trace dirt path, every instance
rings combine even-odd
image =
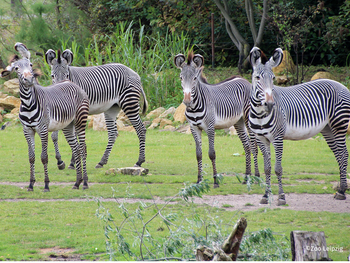
[[[305,211],[324,212],[322,211],[341,213],[350,213],[350,195],[347,194],[348,199],[341,201],[334,199],[332,194],[300,194],[290,193],[286,195],[287,206],[276,206],[278,195],[273,195],[272,204],[266,205],[260,205],[261,194],[224,195],[218,195],[212,196],[204,195],[203,198],[195,198],[194,202],[198,204],[205,204],[222,208],[232,211],[236,210],[247,211],[251,211],[265,207],[287,209],[301,211]],[[9,202],[37,201],[42,202],[67,201],[76,202],[83,202],[88,200],[83,198],[79,198],[77,199],[0,199],[0,201]],[[154,201],[146,199],[126,199],[121,198],[117,201],[123,201],[133,203],[141,201],[149,203]],[[27,183],[0,182],[3,185],[14,185],[23,188],[27,187]],[[164,198],[162,199],[158,197],[154,200],[159,204],[165,204]],[[71,183],[54,183],[57,185],[71,185]],[[115,199],[103,199],[103,201],[115,201]]]

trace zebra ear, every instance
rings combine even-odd
[[[182,68],[185,62],[185,56],[183,54],[179,54],[175,56],[174,61],[175,66],[179,68]]]
[[[269,63],[271,66],[272,67],[277,67],[282,62],[283,58],[283,52],[281,48],[276,48],[272,56],[269,61]]]
[[[250,62],[253,67],[253,68],[259,64],[261,63],[261,54],[262,56],[260,48],[256,47],[254,47],[250,52]]]
[[[67,49],[65,50],[64,50],[61,56],[67,61],[68,65],[70,65],[72,63],[73,59],[73,54],[71,50]]]
[[[28,58],[26,59],[30,60],[30,53],[26,46],[23,44],[19,42],[17,42],[14,46],[15,50],[18,51],[23,58]]]
[[[0,72],[2,78],[7,76],[10,75],[10,74],[12,70],[12,67],[11,70],[8,70],[7,68],[5,69],[2,71],[1,70],[1,74]]]
[[[195,63],[198,68],[202,66],[204,63],[204,57],[198,54],[195,54],[193,58],[193,62]]]
[[[52,63],[53,59],[57,58],[56,57],[56,54],[54,50],[50,49],[45,53],[45,59],[47,63],[48,64],[52,66],[53,65]]]

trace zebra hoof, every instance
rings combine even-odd
[[[45,192],[50,192],[50,190],[46,188],[42,191]]]
[[[279,199],[278,202],[277,206],[278,204],[278,206],[285,205],[286,205],[286,200],[282,199]]]
[[[72,189],[77,190],[79,190],[79,186],[74,185]]]
[[[346,195],[344,194],[342,194],[338,192],[336,192],[334,196],[334,199],[339,200],[346,200]]]
[[[28,187],[27,190],[27,191],[32,192],[33,192],[33,188]]]
[[[88,185],[84,185],[83,188],[83,190],[89,189],[89,186]]]
[[[219,184],[215,183],[214,184],[213,188],[216,189],[214,188],[219,188]]]
[[[95,167],[96,169],[103,168],[103,164],[102,166],[99,162]]]
[[[71,163],[68,167],[68,169],[75,170],[75,169],[74,165],[71,165]]]
[[[269,198],[263,197],[260,202],[260,204],[268,204],[268,199]]]
[[[58,164],[57,165],[59,170],[64,170],[65,168],[65,164],[62,160],[62,163]]]

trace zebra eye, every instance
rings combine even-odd
[[[195,78],[192,80],[196,81],[197,79],[197,77],[193,77]]]
[[[17,65],[15,68],[16,72],[19,68]]]
[[[259,80],[260,80],[260,76],[256,76],[256,79]]]
[[[31,68],[33,65],[32,63],[29,64]]]
[[[51,78],[54,78],[54,76],[55,75],[51,74]]]

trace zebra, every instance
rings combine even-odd
[[[267,205],[271,189],[270,175],[271,167],[270,144],[274,146],[276,159],[275,166],[275,172],[278,178],[279,190],[278,205],[286,204],[285,196],[282,185],[282,164],[283,140],[302,140],[307,139],[319,133],[323,135],[328,145],[333,152],[338,163],[340,172],[340,189],[333,197],[338,200],[346,199],[345,192],[347,188],[346,176],[347,172],[348,153],[346,145],[346,134],[350,116],[350,92],[345,86],[335,81],[326,79],[320,79],[288,87],[273,86],[274,75],[272,69],[280,64],[283,58],[283,51],[278,47],[269,60],[257,46],[251,50],[249,58],[253,68],[252,80],[251,107],[249,118],[250,127],[257,136],[259,146],[262,152],[264,160],[264,169],[266,176],[266,185],[265,194],[259,203]]]
[[[184,54],[175,55],[174,62],[177,68],[181,69],[180,78],[184,96],[183,102],[186,106],[185,116],[190,124],[190,128],[196,145],[196,153],[198,168],[198,178],[197,183],[202,182],[202,143],[201,134],[203,129],[207,133],[209,144],[209,157],[212,163],[214,182],[214,188],[218,187],[216,165],[215,161],[216,157],[214,146],[215,129],[223,129],[234,125],[245,150],[246,164],[246,168],[245,175],[251,175],[251,151],[254,155],[255,175],[259,176],[257,157],[257,146],[254,137],[248,126],[248,115],[250,107],[250,100],[251,84],[246,80],[238,76],[213,85],[209,84],[202,73],[204,66],[204,58],[200,55],[189,52],[186,63]],[[247,129],[250,133],[250,140],[248,136]]]
[[[9,75],[12,71],[16,71],[19,80],[20,88],[20,97],[21,103],[19,113],[19,117],[28,146],[28,151],[30,167],[30,183],[27,191],[33,191],[35,180],[35,131],[39,135],[42,145],[41,160],[44,167],[45,181],[44,193],[50,191],[49,187],[48,164],[48,156],[47,152],[48,142],[48,132],[62,129],[65,136],[73,152],[76,165],[76,181],[72,189],[79,189],[79,185],[83,181],[83,189],[88,189],[88,178],[86,170],[86,158],[87,154],[85,140],[85,131],[89,109],[89,101],[87,95],[81,88],[70,81],[65,81],[46,87],[42,87],[38,83],[30,61],[30,52],[24,44],[20,43],[16,43],[14,47],[20,54],[22,58],[16,55],[12,59],[6,69],[1,72],[1,78]],[[83,170],[82,172],[81,161],[83,164]],[[77,136],[79,140],[78,145]]]
[[[121,109],[123,110],[135,129],[139,140],[139,156],[138,160],[134,166],[139,167],[145,162],[145,151],[146,129],[139,115],[139,100],[142,95],[143,101],[142,115],[146,113],[148,105],[145,93],[142,87],[141,80],[137,73],[123,64],[115,63],[106,64],[98,66],[84,67],[77,67],[71,66],[73,59],[73,54],[68,48],[62,52],[58,51],[56,60],[56,52],[50,48],[45,55],[46,62],[51,66],[51,75],[53,83],[64,80],[69,80],[81,87],[87,94],[90,101],[89,115],[104,113],[108,134],[108,143],[104,153],[100,161],[95,168],[102,168],[108,161],[109,156],[118,134],[116,123],[116,118]],[[58,160],[58,167],[65,168],[60,158]],[[57,133],[52,135],[53,142],[57,141]],[[74,162],[72,158],[69,168],[74,169]],[[56,158],[60,156],[59,151],[57,146],[56,151]]]

